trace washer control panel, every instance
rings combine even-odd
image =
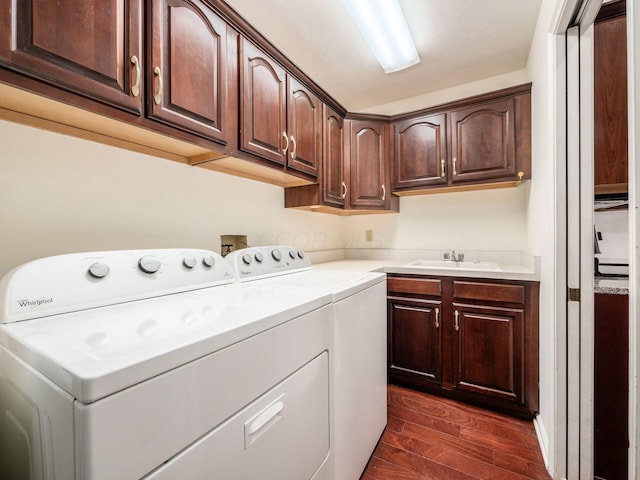
[[[312,265],[307,255],[300,249],[290,246],[262,246],[260,247],[252,247],[234,251],[225,257],[225,261],[229,263],[236,278],[240,281],[247,281],[300,271],[312,269]]]
[[[209,287],[234,282],[234,276],[231,267],[219,254],[207,250],[191,249],[166,249],[162,250],[137,250],[94,252],[54,256],[36,260],[20,266],[6,274],[0,282],[0,323],[6,323],[85,309]]]

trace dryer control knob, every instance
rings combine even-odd
[[[257,262],[260,263],[264,260],[264,257],[262,253],[258,252],[257,252],[254,257]]]
[[[294,250],[290,250],[289,253],[290,258],[293,260],[297,259],[296,258],[296,254]]]
[[[157,273],[161,266],[160,260],[156,256],[148,255],[141,258],[138,263],[140,270],[146,273],[151,274]]]
[[[109,274],[110,270],[109,266],[103,262],[95,262],[89,266],[88,273],[93,277],[99,279],[106,277]]]
[[[299,259],[303,259],[305,255],[303,251],[299,250],[297,251],[297,255]]]
[[[276,261],[281,261],[282,257],[282,253],[277,249],[273,249],[271,252],[272,258]]]
[[[245,254],[242,256],[242,260],[246,265],[250,265],[252,261],[252,258],[250,254]]]
[[[188,269],[192,269],[196,266],[197,262],[197,260],[192,256],[185,256],[183,260],[183,265]]]
[[[208,268],[210,268],[214,266],[215,262],[215,257],[212,255],[205,255],[202,260],[203,265]]]

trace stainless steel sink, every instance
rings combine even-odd
[[[460,262],[441,260],[417,260],[404,266],[407,267],[431,269],[462,270],[487,271],[500,271],[502,270],[498,264],[494,262],[468,261],[458,261]]]

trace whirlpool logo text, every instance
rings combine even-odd
[[[24,299],[18,300],[18,303],[21,308],[32,308],[30,309],[36,308],[44,304],[53,303],[53,297],[46,298],[41,298],[32,300],[28,299]]]

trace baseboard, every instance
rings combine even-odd
[[[543,458],[544,463],[547,470],[553,477],[553,475],[550,469],[549,461],[549,457],[547,449],[548,443],[548,438],[543,424],[540,420],[540,416],[536,415],[533,420],[533,423],[538,441]]]

